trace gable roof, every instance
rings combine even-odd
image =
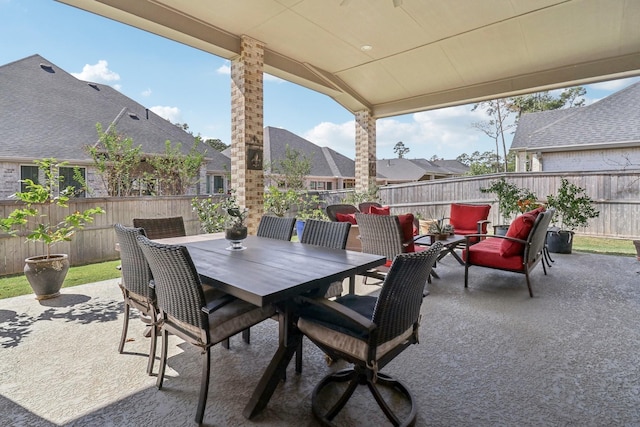
[[[430,178],[432,176],[440,178],[463,174],[470,169],[463,164],[456,160],[445,160],[431,161],[423,159],[392,158],[394,159],[381,159],[377,161],[378,178],[386,178],[392,181],[416,181]]]
[[[628,145],[640,143],[640,81],[626,88],[588,106],[523,114],[520,118],[511,146],[512,150],[529,150],[558,148],[573,149],[579,149],[600,147],[604,144]]]
[[[3,119],[0,128],[0,158],[22,161],[50,157],[73,162],[85,162],[92,161],[85,149],[85,145],[94,144],[99,140],[95,125],[101,122],[104,132],[113,125],[118,133],[132,138],[135,146],[141,145],[144,153],[164,153],[166,140],[170,140],[174,146],[180,141],[184,153],[189,152],[195,137],[109,86],[81,81],[38,54],[1,66],[0,67],[0,115]],[[210,164],[217,165],[230,164],[229,159],[209,147],[207,154]]]
[[[265,165],[269,164],[275,159],[284,159],[287,146],[310,158],[311,162],[311,170],[308,176],[321,176],[351,178],[355,177],[355,161],[327,147],[321,147],[289,131],[284,129],[267,126],[264,130],[264,161]]]

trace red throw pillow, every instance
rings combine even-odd
[[[530,213],[526,213],[517,217],[511,224],[505,236],[526,240],[532,228],[535,221],[536,215]],[[504,257],[514,256],[521,254],[524,247],[523,243],[503,239],[500,249],[500,255]]]
[[[403,235],[403,243],[408,243],[405,248],[405,252],[415,252],[415,247],[413,241],[413,237],[414,215],[410,213],[403,215],[398,215],[398,217]]]
[[[390,208],[389,206],[385,206],[381,207],[371,206],[370,209],[369,213],[371,214],[380,215],[390,215]]]
[[[354,225],[357,225],[356,221],[355,214],[346,214],[336,213],[336,216],[337,222],[349,222]]]

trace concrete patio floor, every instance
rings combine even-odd
[[[539,265],[532,275],[534,298],[529,298],[523,275],[472,267],[469,290],[464,289],[464,268],[449,256],[436,267],[441,279],[435,279],[422,306],[421,342],[406,351],[382,371],[405,381],[419,403],[417,426],[640,426],[640,263],[635,258],[575,253],[571,255],[553,254],[556,261],[545,277]],[[0,300],[0,426],[192,426],[197,402],[201,363],[198,352],[173,337],[164,389],[157,391],[154,377],[144,374],[149,341],[143,337],[143,324],[133,319],[124,355],[116,352],[122,324],[122,299],[116,280],[63,289],[60,298],[37,302],[32,295]],[[319,426],[311,414],[311,393],[316,383],[330,371],[345,367],[341,362],[327,367],[320,350],[305,340],[303,374],[295,375],[293,364],[265,410],[251,422],[241,415],[245,404],[277,345],[277,323],[268,321],[252,328],[252,343],[248,346],[235,336],[228,351],[217,345],[212,352],[212,376],[204,425],[227,426]],[[368,394],[361,395],[351,404],[341,420],[344,426],[383,425],[383,419]],[[377,285],[358,286],[359,292],[376,292]]]

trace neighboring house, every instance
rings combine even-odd
[[[37,177],[37,169],[32,160],[53,157],[61,161],[68,161],[70,170],[64,175],[70,177],[72,168],[79,167],[85,178],[90,190],[87,196],[100,197],[107,195],[101,178],[95,170],[93,160],[84,147],[97,143],[98,139],[96,124],[101,122],[104,132],[113,127],[121,135],[132,138],[134,147],[140,145],[144,154],[164,153],[167,139],[173,144],[181,143],[183,152],[187,154],[194,142],[194,136],[166,120],[109,86],[79,80],[39,55],[34,55],[0,67],[0,199],[5,199],[20,190],[20,179]],[[226,176],[230,167],[230,160],[215,150],[202,145],[200,149],[206,149],[207,167],[201,170],[199,183],[192,193],[215,193],[226,189]],[[71,181],[64,184],[75,184]]]
[[[377,181],[379,185],[392,184],[439,179],[464,175],[470,168],[457,160],[443,160],[431,161],[423,159],[392,158],[394,159],[382,159],[377,161]]]
[[[284,159],[287,146],[292,150],[298,151],[301,155],[310,159],[311,163],[311,170],[307,178],[307,189],[316,191],[350,188],[355,187],[355,161],[327,147],[321,147],[284,129],[267,126],[264,130],[264,164],[268,166],[278,159]]]
[[[511,148],[516,154],[516,171],[590,171],[613,170],[633,170],[640,169],[640,81],[588,106],[523,114],[519,119]]]

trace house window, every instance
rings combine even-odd
[[[220,175],[206,175],[206,194],[217,194],[225,192],[224,183],[224,176]]]
[[[78,167],[60,167],[58,172],[60,177],[62,177],[59,186],[60,191],[70,186],[74,187],[73,197],[86,197],[85,190],[84,191],[86,176],[86,169]],[[80,176],[76,176],[76,170],[79,175]]]
[[[36,184],[39,182],[38,177],[39,168],[36,166],[20,166],[20,180],[30,179]],[[26,184],[25,182],[20,182],[20,192],[24,192],[27,191]]]
[[[310,189],[313,190],[325,190],[326,188],[326,183],[322,181],[310,181]]]

